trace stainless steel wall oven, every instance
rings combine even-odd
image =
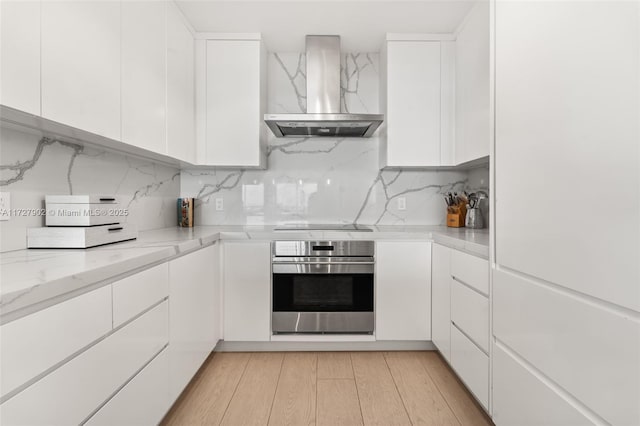
[[[374,330],[374,241],[274,241],[272,245],[272,332],[276,333],[351,333],[372,334]]]

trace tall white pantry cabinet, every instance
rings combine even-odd
[[[498,2],[494,3],[495,30],[495,267],[493,273],[493,414],[496,425],[529,424],[640,424],[640,220],[640,65],[640,4],[636,2]]]

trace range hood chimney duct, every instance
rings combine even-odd
[[[340,84],[340,66],[341,60],[340,37],[329,35],[306,35],[306,91],[307,109],[306,114],[265,114],[264,121],[277,137],[300,137],[321,136],[344,137],[370,137],[383,121],[384,116],[380,114],[359,114],[341,113],[340,108],[341,89]]]
[[[307,35],[306,40],[306,84],[307,114],[340,114],[340,67],[341,63],[340,36],[311,36]]]

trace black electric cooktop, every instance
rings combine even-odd
[[[370,227],[365,225],[351,224],[286,224],[284,225],[280,225],[274,228],[274,231],[336,231],[359,232],[371,232],[374,230]]]

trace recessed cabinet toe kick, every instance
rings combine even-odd
[[[272,304],[272,330],[274,334],[285,333],[353,333],[372,334],[374,330],[374,241],[275,241],[272,246],[273,297]]]

